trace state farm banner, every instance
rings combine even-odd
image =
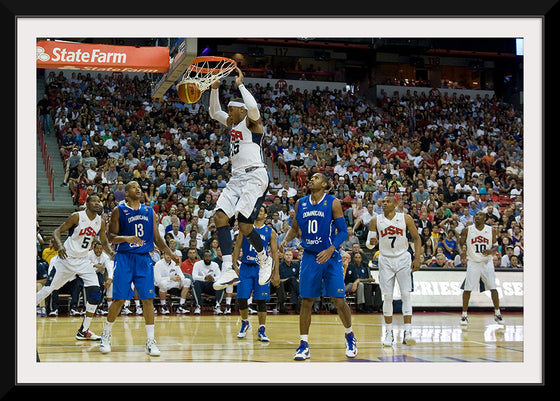
[[[94,71],[166,73],[169,69],[169,49],[165,47],[147,47],[123,46],[56,41],[37,41],[37,68],[54,69],[68,69]]]

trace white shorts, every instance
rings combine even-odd
[[[380,254],[378,260],[379,271],[378,276],[379,284],[382,294],[393,294],[395,282],[395,278],[398,283],[399,287],[401,293],[406,291],[411,293],[412,289],[412,272],[411,268],[412,262],[411,254],[407,251],[398,257],[387,257]]]
[[[464,289],[466,291],[473,291],[479,289],[479,281],[482,280],[486,290],[491,290],[496,289],[495,271],[492,259],[487,260],[489,261],[478,262],[470,261],[467,262],[466,278],[465,276]]]
[[[55,272],[50,282],[50,287],[56,290],[63,286],[66,283],[72,280],[78,276],[83,280],[84,287],[99,286],[99,282],[93,263],[87,257],[83,258],[71,258],[61,259],[57,256],[54,256],[51,261],[49,268],[49,277],[53,268]]]
[[[226,186],[222,191],[217,201],[215,210],[221,210],[230,218],[239,214],[250,220],[252,215],[255,213],[252,220],[254,220],[259,211],[255,210],[259,199],[267,192],[269,180],[267,170],[263,167],[257,168],[247,173],[232,175]]]
[[[182,277],[180,281],[171,280],[170,278],[165,278],[163,279],[159,282],[155,282],[155,286],[157,286],[158,287],[160,291],[165,292],[171,289],[175,288],[180,289],[184,287],[190,287],[191,285],[191,281],[190,279],[186,277]]]

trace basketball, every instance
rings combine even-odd
[[[195,103],[201,98],[202,92],[196,83],[192,82],[188,82],[186,83],[181,83],[177,86],[178,94],[179,98],[186,103]]]

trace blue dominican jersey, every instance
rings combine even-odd
[[[258,255],[256,251],[246,238],[244,236],[242,243],[242,256],[241,261],[245,264],[254,264],[258,265]],[[270,226],[264,225],[259,228],[255,227],[255,229],[260,235],[265,252],[269,253],[272,229]]]
[[[119,231],[118,235],[131,236],[136,236],[143,240],[143,245],[139,246],[126,242],[121,243],[116,245],[116,251],[120,252],[135,253],[148,253],[154,250],[154,231],[153,210],[151,207],[141,204],[140,208],[136,210],[130,207],[124,202],[118,205],[119,215]]]
[[[296,220],[301,231],[301,245],[305,251],[315,254],[317,254],[331,246],[334,233],[334,223],[332,213],[332,205],[335,197],[329,194],[325,194],[321,200],[316,204],[311,203],[311,195],[306,196],[299,201],[298,207],[296,215]]]

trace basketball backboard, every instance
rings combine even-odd
[[[197,38],[183,38],[170,54],[170,60],[169,71],[166,73],[157,81],[152,89],[152,98],[157,99],[162,99],[167,90],[175,84],[180,79],[197,55]]]

